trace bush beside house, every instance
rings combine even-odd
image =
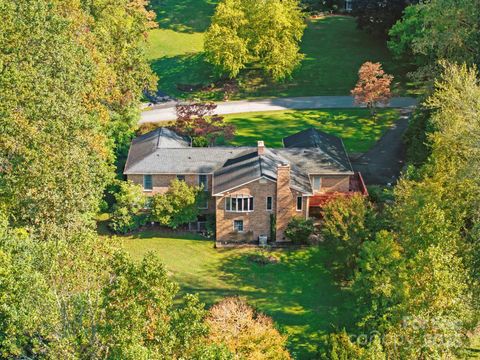
[[[202,188],[197,186],[189,186],[186,182],[175,179],[171,182],[166,194],[158,194],[153,197],[151,208],[151,220],[159,223],[162,225],[175,229],[182,225],[196,220],[199,213],[198,205],[202,194],[201,192]]]
[[[313,234],[315,229],[314,224],[312,219],[307,219],[300,217],[293,217],[287,226],[285,233],[286,238],[290,240],[295,244],[307,244],[309,237]]]
[[[144,210],[147,203],[147,199],[143,192],[143,188],[129,181],[118,181],[119,190],[114,195],[115,201],[109,226],[114,232],[124,234],[135,230],[146,223],[148,217]]]

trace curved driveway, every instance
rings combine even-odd
[[[216,113],[221,115],[228,114],[251,112],[269,111],[293,109],[299,109],[344,108],[354,108],[359,107],[353,100],[352,96],[313,96],[309,97],[273,98],[266,99],[221,102],[217,103]],[[176,102],[171,102],[162,105],[158,105],[151,109],[143,111],[141,115],[140,124],[144,123],[176,120],[175,106]],[[416,99],[411,97],[393,97],[389,104],[382,107],[401,108],[413,108],[417,103]]]

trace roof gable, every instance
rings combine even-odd
[[[310,128],[284,138],[283,142],[285,149],[277,149],[285,156],[294,162],[300,162],[309,163],[307,167],[311,170],[310,173],[321,173],[327,171],[333,173],[337,172],[342,173],[348,172],[353,173],[352,167],[341,138],[331,135],[313,128]],[[318,172],[313,169],[316,166],[319,170]]]

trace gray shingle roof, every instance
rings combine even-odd
[[[183,137],[166,128],[160,128],[136,138],[132,142],[125,168],[124,174],[187,174],[214,173],[214,192],[219,193],[261,177],[276,180],[278,165],[286,163],[290,164],[291,170],[291,187],[305,193],[311,193],[312,190],[308,174],[336,174],[349,175],[353,172],[341,139],[318,131],[314,129],[309,129],[285,138],[284,143],[287,148],[279,149],[265,149],[265,153],[259,157],[256,147],[222,147],[192,148],[188,137]]]
[[[247,148],[223,147],[211,147],[209,148],[195,148],[155,149],[144,156],[141,160],[136,162],[130,161],[130,154],[125,169],[124,174],[158,174],[162,173],[171,174],[188,174],[211,173],[223,165],[229,159],[234,158]],[[130,153],[136,154],[136,150],[132,146]]]
[[[310,128],[284,138],[283,141],[285,149],[278,149],[280,153],[295,163],[301,162],[309,173],[321,174],[330,173],[353,173],[352,167],[345,149],[342,139],[318,130],[314,128]]]
[[[290,164],[291,168],[291,178],[290,185],[292,188],[304,193],[312,193],[310,181],[308,175],[301,170],[293,163],[273,152],[269,149],[265,149],[264,155],[259,155],[256,148],[240,154],[238,157],[230,160],[221,168],[214,172],[214,193],[218,194],[237,187],[248,182],[264,177],[271,180],[276,181],[277,177],[277,169],[280,164]]]

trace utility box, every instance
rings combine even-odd
[[[265,246],[267,245],[267,241],[268,239],[267,235],[260,235],[259,238],[259,245],[261,246]]]

